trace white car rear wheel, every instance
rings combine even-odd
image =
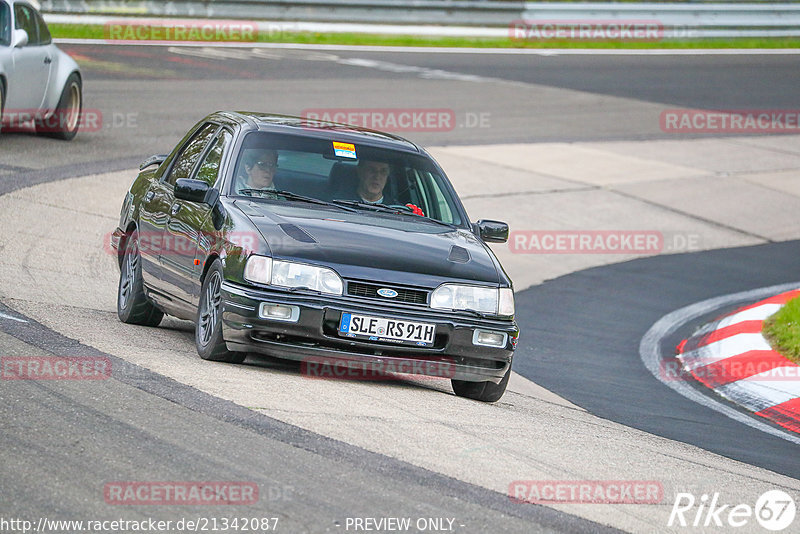
[[[82,107],[82,85],[81,80],[77,73],[73,73],[68,78],[61,95],[56,111],[51,117],[38,120],[36,124],[37,133],[43,135],[69,141],[75,137],[80,127],[80,123]]]

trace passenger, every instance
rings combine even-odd
[[[242,171],[237,182],[237,193],[241,195],[271,198],[276,198],[274,194],[269,193],[270,190],[276,190],[274,179],[277,168],[277,163],[278,155],[276,151],[271,149],[259,149],[257,150],[249,150],[242,159]]]

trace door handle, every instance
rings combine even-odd
[[[173,205],[171,209],[171,215],[174,216],[180,211],[181,207],[181,205],[176,203],[176,204]]]
[[[52,58],[48,56],[44,58],[44,64],[51,64],[52,62]]]
[[[151,190],[147,192],[144,197],[145,202],[148,202],[152,200],[154,196],[154,191]]]

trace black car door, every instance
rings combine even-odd
[[[170,211],[170,217],[165,230],[161,259],[162,277],[166,291],[185,302],[191,304],[192,313],[199,299],[200,282],[205,254],[209,249],[215,234],[212,221],[212,206],[202,203],[174,199]],[[227,129],[221,129],[215,138],[208,143],[208,147],[200,159],[189,177],[204,181],[210,186],[216,186],[226,147],[230,145],[232,135]]]
[[[161,269],[159,263],[159,258],[161,251],[161,236],[168,220],[168,214],[172,201],[172,188],[161,180],[153,181],[150,187],[143,197],[139,214],[139,246],[144,284],[150,289],[158,290],[160,286]]]
[[[175,203],[174,192],[174,184],[177,179],[189,177],[201,155],[219,126],[212,124],[207,124],[199,128],[196,132],[182,147],[160,180],[153,182],[143,199],[140,211],[139,231],[140,246],[145,283],[151,289],[170,299],[177,297],[168,289],[174,285],[167,280],[171,273],[164,273],[162,257],[165,253],[169,255],[173,253],[172,244],[165,243],[166,229],[172,216],[171,211]]]

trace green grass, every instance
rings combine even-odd
[[[752,38],[730,39],[700,39],[649,41],[627,41],[543,40],[513,40],[509,38],[447,37],[430,37],[406,35],[379,35],[355,33],[346,33],[282,32],[278,36],[262,33],[258,35],[257,42],[270,42],[339,45],[406,46],[437,47],[512,48],[583,48],[606,49],[628,48],[641,49],[687,49],[710,48],[800,48],[800,38]],[[48,24],[54,38],[105,39],[104,27],[100,25],[58,24]]]
[[[776,313],[763,323],[763,333],[770,342],[773,348],[783,355],[796,363],[800,364],[800,298],[796,298],[791,300]]]

